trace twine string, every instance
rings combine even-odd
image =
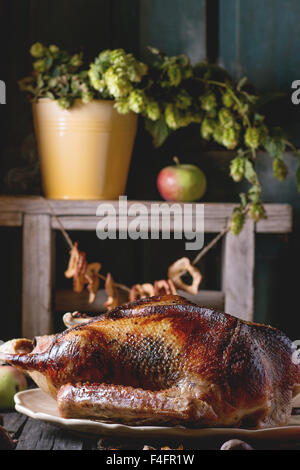
[[[225,234],[229,232],[230,228],[230,223],[210,242],[199,252],[192,262],[193,265],[196,265],[205,255],[210,249],[214,247],[217,243]],[[60,219],[56,214],[53,208],[47,199],[41,196],[41,199],[45,202],[48,207],[51,214],[54,217],[63,236],[70,249],[74,248],[74,244],[69,235],[65,229]],[[130,292],[130,288],[123,284],[115,283],[115,286],[127,292]],[[107,277],[101,274],[98,274],[98,277],[106,282]]]

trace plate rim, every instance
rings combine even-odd
[[[36,412],[29,408],[22,402],[22,398],[29,394],[42,394],[50,399],[52,398],[39,388],[34,388],[21,391],[15,394],[14,398],[16,411],[17,411],[33,419],[50,423],[71,430],[78,426],[83,427],[87,427],[91,429],[107,431],[126,431],[128,435],[138,433],[136,432],[153,434],[158,432],[162,434],[168,434],[173,437],[179,434],[185,434],[185,437],[216,437],[221,434],[229,434],[242,436],[250,438],[263,437],[271,434],[275,435],[287,431],[291,434],[298,431],[300,437],[300,425],[293,425],[278,427],[258,429],[226,428],[227,427],[219,428],[208,427],[204,428],[187,428],[183,426],[175,426],[171,427],[161,426],[131,426],[120,423],[108,423],[86,419],[64,418],[47,413],[40,412]],[[88,434],[88,431],[79,431],[84,433]]]

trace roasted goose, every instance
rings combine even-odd
[[[56,335],[37,338],[33,343],[20,340],[21,354],[0,353],[0,358],[30,374],[41,388],[57,399],[58,409],[64,418],[87,418],[132,424],[157,424],[194,426],[266,427],[286,424],[291,413],[291,399],[300,389],[300,368],[292,362],[291,341],[281,332],[271,327],[242,321],[230,315],[194,305],[179,296],[162,296],[145,299],[119,307],[105,314]],[[10,348],[18,351],[18,346],[15,342]]]

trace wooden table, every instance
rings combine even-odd
[[[195,440],[191,440],[183,442],[175,441],[148,441],[119,440],[107,439],[103,440],[98,437],[81,436],[55,427],[51,425],[33,419],[14,411],[1,413],[4,419],[4,426],[17,440],[16,450],[108,450],[117,448],[123,450],[136,450],[141,449],[146,444],[158,449],[166,445],[176,449],[181,442],[185,450],[219,450],[225,439]],[[300,440],[291,442],[278,442],[266,441],[258,443],[251,442],[254,449],[291,449],[300,450]]]
[[[71,310],[63,299],[55,295],[53,277],[55,257],[55,245],[53,241],[55,230],[59,229],[59,220],[67,230],[82,230],[95,231],[97,224],[102,218],[95,214],[100,203],[108,203],[115,208],[117,220],[117,228],[124,215],[119,209],[118,201],[91,201],[45,200],[41,197],[4,197],[0,198],[0,226],[12,226],[21,227],[23,232],[22,335],[29,338],[53,332],[52,321],[54,311]],[[227,232],[223,240],[222,287],[220,291],[199,290],[199,302],[204,306],[217,307],[245,320],[253,320],[254,312],[255,233],[288,233],[292,231],[292,207],[286,204],[265,204],[267,218],[256,223],[248,219],[239,237]],[[219,233],[228,225],[235,204],[210,203],[204,203],[204,233]],[[128,219],[133,216],[128,211],[138,202],[149,208],[152,203],[158,204],[158,201],[127,201]],[[178,231],[182,225],[182,220],[178,221],[175,215],[171,213],[171,226],[173,231]],[[190,204],[191,208],[190,223],[195,227],[194,208],[197,204]],[[163,231],[162,216],[159,222],[159,230]],[[164,203],[170,210],[173,203]],[[151,228],[151,217],[148,224]]]
[[[2,413],[5,428],[17,441],[16,450],[72,450],[93,449],[97,449],[98,438],[87,439],[67,433],[55,427],[33,419],[14,411]]]

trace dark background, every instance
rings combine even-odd
[[[18,0],[0,0],[0,78],[7,84],[7,104],[0,107],[0,189],[2,194],[40,194],[40,182],[33,136],[30,106],[18,89],[17,80],[30,72],[31,64],[28,49],[34,41],[57,44],[70,50],[83,50],[89,62],[103,49],[121,47],[141,58],[145,56],[146,46],[151,45],[171,54],[188,53],[193,63],[205,58],[220,62],[237,80],[245,75],[261,91],[280,91],[286,93],[287,98],[279,101],[271,112],[274,122],[283,124],[295,144],[300,144],[298,133],[300,120],[298,107],[290,104],[291,81],[300,78],[300,2],[295,0]],[[267,202],[288,202],[294,206],[294,233],[288,236],[260,235],[256,237],[255,320],[272,324],[284,330],[293,338],[298,338],[300,324],[298,302],[298,268],[300,264],[300,197],[297,191],[294,175],[296,164],[292,156],[286,155],[290,173],[286,181],[280,184],[272,178],[271,161],[267,155],[261,153],[257,166],[264,188],[263,198]],[[203,201],[212,202],[236,201],[241,188],[228,178],[228,166],[232,154],[207,147],[200,139],[198,126],[178,131],[160,148],[155,150],[140,123],[127,186],[127,196],[133,199],[160,199],[156,187],[156,176],[160,169],[171,162],[173,155],[178,155],[181,161],[197,163],[207,174],[208,190]],[[149,282],[166,276],[167,265],[184,253],[184,242],[174,241],[109,241],[103,246],[93,233],[71,233],[73,240],[80,239],[81,248],[87,250],[89,261],[103,261],[103,272],[111,271],[119,281],[130,285],[135,282]],[[20,335],[22,241],[20,230],[1,228],[0,232],[1,240],[1,259],[0,292],[2,304],[0,339]],[[203,288],[220,289],[220,265],[221,245],[208,254],[201,266],[204,273]],[[56,283],[58,287],[71,287],[63,276],[68,256],[65,243],[57,233],[57,270]]]

